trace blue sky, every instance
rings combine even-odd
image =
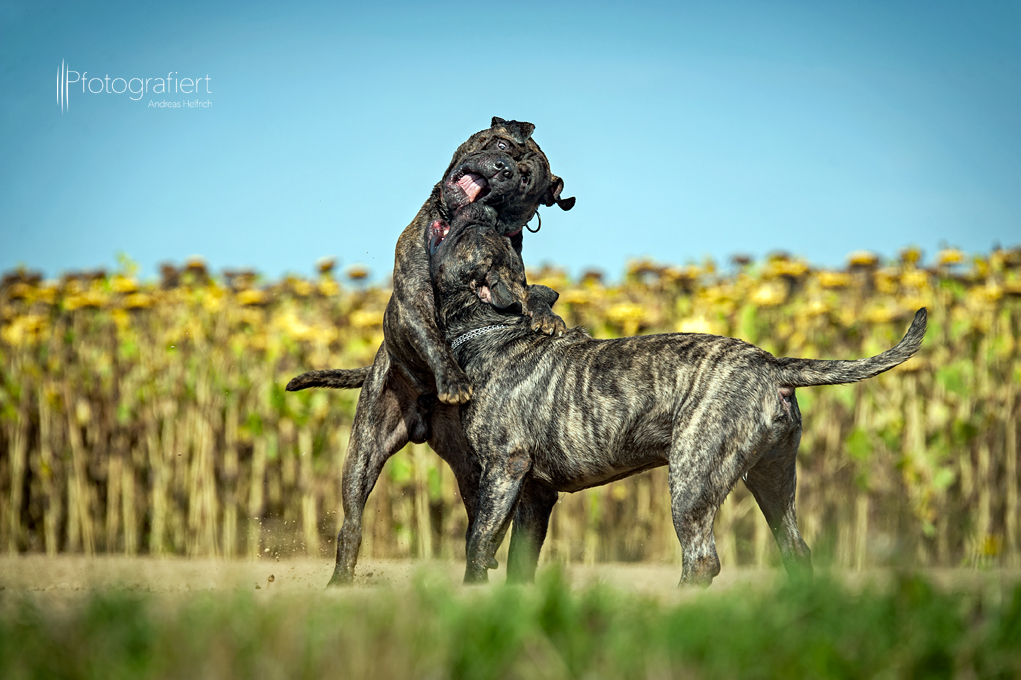
[[[312,272],[316,259],[335,255],[343,267],[361,262],[379,279],[391,271],[394,243],[445,168],[455,147],[494,115],[536,123],[535,136],[578,204],[569,214],[546,208],[542,231],[525,239],[526,264],[557,263],[576,273],[595,266],[617,277],[631,256],[676,263],[785,250],[821,265],[842,265],[850,251],[869,248],[889,258],[911,243],[932,255],[944,243],[977,252],[1021,243],[1021,3],[952,3],[668,3],[629,7],[613,3],[389,3],[52,3],[3,0],[0,11],[0,271],[23,264],[53,277],[67,270],[114,266],[123,251],[153,277],[159,263],[201,254],[213,268],[253,266],[268,276]],[[102,78],[208,78],[209,95],[84,93],[71,87],[64,111],[56,95],[61,61],[72,71]],[[149,102],[211,101],[209,108],[154,109]]]

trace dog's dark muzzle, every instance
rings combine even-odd
[[[491,302],[492,306],[502,313],[507,314],[522,314],[522,303],[521,301],[524,291],[518,291],[516,295],[509,286],[502,282],[496,282],[490,286]]]
[[[456,208],[478,201],[483,201],[488,204],[495,205],[503,201],[505,197],[516,191],[520,180],[516,162],[507,154],[497,152],[485,151],[468,157],[455,167],[447,179],[444,189],[448,196],[448,205],[452,204]]]

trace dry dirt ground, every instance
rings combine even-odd
[[[231,560],[173,557],[161,558],[109,556],[89,557],[63,555],[52,557],[42,555],[0,556],[0,587],[12,591],[57,591],[66,592],[119,589],[161,592],[260,590],[282,592],[316,591],[323,590],[333,571],[333,559],[294,558],[290,559]],[[653,594],[675,591],[680,572],[678,565],[632,564],[570,565],[564,568],[569,582],[579,588],[600,582],[622,589]],[[355,590],[366,588],[403,588],[412,586],[418,577],[459,588],[463,574],[463,562],[392,560],[364,560],[359,562]],[[772,584],[782,573],[776,570],[730,569],[721,574],[712,586],[722,590],[739,583]],[[500,584],[506,577],[502,569],[490,573],[491,583]]]
[[[102,557],[23,555],[0,557],[0,591],[41,593],[54,597],[82,595],[89,592],[117,589],[162,593],[248,590],[262,594],[327,592],[336,597],[345,592],[363,592],[381,588],[406,589],[422,578],[460,589],[464,563],[366,560],[359,563],[355,589],[324,589],[333,569],[333,561],[323,558],[235,560],[106,556]],[[600,582],[620,589],[672,602],[695,593],[688,589],[677,589],[680,567],[672,564],[616,564],[586,565],[573,564],[563,567],[569,583],[580,589]],[[927,576],[941,587],[966,589],[1021,581],[1021,571],[985,570],[926,570]],[[709,591],[722,593],[740,587],[771,587],[785,577],[782,569],[748,569],[725,567]],[[836,572],[830,575],[852,587],[873,581],[884,582],[891,574],[884,571]],[[503,568],[490,574],[492,583],[504,583]]]

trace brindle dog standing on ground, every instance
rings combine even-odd
[[[919,310],[902,342],[878,356],[854,361],[828,361],[777,357],[738,339],[700,334],[671,334],[598,340],[575,328],[555,338],[529,332],[525,317],[504,315],[485,302],[497,287],[522,300],[525,296],[523,269],[506,242],[486,221],[465,211],[435,250],[432,267],[441,321],[459,363],[475,387],[471,401],[460,408],[464,434],[482,466],[477,513],[469,539],[465,582],[485,581],[491,560],[523,496],[536,516],[519,532],[520,507],[514,521],[508,578],[529,578],[534,571],[549,515],[559,491],[571,492],[613,481],[653,467],[668,465],[674,527],[683,551],[682,583],[708,585],[721,569],[712,532],[715,513],[737,480],[743,478],[771,527],[789,573],[811,573],[810,552],[797,527],[795,508],[795,460],[803,426],[794,388],[862,381],[904,362],[920,348],[926,327],[926,311]]]
[[[393,279],[394,291],[384,313],[384,340],[371,367],[351,370],[336,369],[310,372],[294,378],[286,387],[291,392],[309,387],[362,388],[344,466],[342,485],[344,521],[338,536],[337,563],[330,584],[351,583],[361,540],[361,522],[364,505],[387,459],[409,442],[427,442],[453,470],[469,517],[469,532],[474,520],[479,467],[467,451],[456,408],[471,397],[472,385],[451,355],[437,322],[427,248],[431,233],[444,233],[453,214],[469,204],[488,218],[520,263],[521,230],[541,205],[571,209],[576,199],[560,197],[564,181],[552,174],[548,160],[531,136],[534,124],[493,118],[491,128],[474,134],[458,148],[447,171],[397,243]],[[523,294],[523,310],[534,330],[550,334],[564,331],[563,321],[549,308],[558,294],[543,286],[532,286]]]

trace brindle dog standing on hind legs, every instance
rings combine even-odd
[[[465,583],[486,581],[492,558],[514,516],[507,578],[526,581],[534,572],[550,513],[560,491],[572,492],[617,480],[653,467],[668,465],[673,521],[683,552],[681,584],[709,585],[720,569],[712,530],[716,511],[739,478],[749,487],[772,530],[788,572],[811,574],[810,552],[799,531],[795,513],[796,457],[803,425],[794,388],[855,382],[875,376],[909,359],[921,346],[926,327],[926,309],[919,309],[901,343],[877,356],[851,361],[780,358],[738,339],[701,334],[664,334],[596,341],[579,328],[551,337],[529,332],[525,317],[505,314],[514,299],[526,298],[523,266],[483,214],[468,207],[457,214],[447,234],[434,233],[432,269],[441,323],[457,359],[474,386],[473,398],[461,408],[463,432],[482,468],[475,520],[468,541]],[[522,520],[522,501],[532,515],[527,522]],[[489,291],[483,295],[479,282],[486,282]]]
[[[452,356],[437,322],[427,249],[431,234],[444,233],[454,212],[469,205],[487,216],[520,263],[522,230],[541,205],[572,209],[576,199],[560,197],[564,181],[552,174],[548,160],[531,136],[534,124],[493,118],[490,128],[474,134],[458,148],[447,171],[397,243],[393,279],[393,293],[384,313],[384,340],[371,367],[350,370],[336,369],[314,371],[297,376],[286,386],[289,392],[311,387],[362,388],[344,466],[342,485],[344,520],[338,536],[337,561],[330,585],[352,582],[361,540],[363,508],[385,462],[408,442],[427,443],[449,464],[456,478],[468,516],[470,533],[476,512],[476,498],[480,471],[477,461],[469,454],[460,426],[458,408],[471,397],[472,386]],[[550,308],[558,294],[542,286],[530,286],[523,295],[522,309],[532,330],[547,334],[563,333],[564,323]]]

